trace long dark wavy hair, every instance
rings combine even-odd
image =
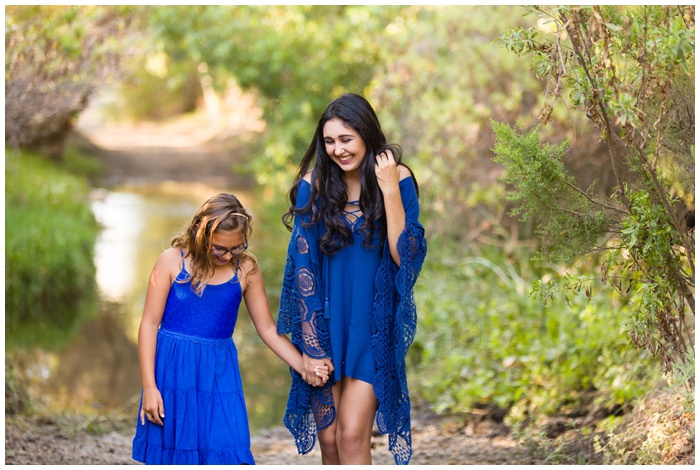
[[[369,102],[359,94],[349,93],[341,96],[331,102],[320,118],[313,138],[302,160],[294,183],[289,193],[291,205],[282,218],[284,224],[291,232],[293,219],[297,215],[310,213],[309,220],[304,226],[312,226],[321,219],[327,230],[320,240],[321,249],[327,254],[333,254],[344,246],[352,243],[352,232],[343,219],[343,212],[348,202],[343,170],[330,158],[325,149],[323,129],[328,121],[337,118],[360,135],[366,146],[367,152],[359,168],[361,187],[359,205],[364,221],[359,230],[363,237],[363,246],[373,246],[375,231],[381,232],[380,243],[386,238],[386,218],[382,194],[375,175],[376,155],[386,150],[391,150],[397,163],[401,163],[402,149],[398,144],[388,144],[375,112]],[[297,210],[296,205],[298,188],[313,161],[313,168],[311,178],[311,195],[309,203]],[[418,186],[415,178],[411,172],[417,192]]]
[[[191,258],[191,277],[182,281],[183,283],[191,281],[193,290],[200,295],[213,275],[215,268],[212,258],[211,251],[213,234],[218,230],[225,231],[240,231],[248,242],[252,235],[252,218],[234,194],[221,193],[207,200],[200,208],[188,224],[177,234],[171,240],[171,247],[185,249]],[[257,261],[252,253],[246,251],[232,257],[230,263],[236,268],[240,260],[251,259],[254,263],[254,267],[249,274],[257,270]]]

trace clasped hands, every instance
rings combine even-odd
[[[330,358],[315,359],[303,354],[302,357],[302,370],[301,374],[304,381],[310,385],[316,387],[324,385],[327,381],[334,369],[333,365]]]

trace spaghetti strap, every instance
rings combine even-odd
[[[191,276],[189,272],[187,270],[185,265],[185,261],[184,250],[182,249],[180,250],[181,256],[181,269],[178,275],[178,279],[186,280],[190,278]]]

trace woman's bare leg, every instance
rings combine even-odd
[[[341,381],[332,386],[333,399],[336,406],[336,418],[328,427],[318,432],[318,439],[321,450],[322,464],[327,465],[337,465],[340,463],[336,438],[338,421],[338,409],[337,405],[339,402],[343,385],[343,381]]]
[[[337,408],[337,419],[336,442],[339,455],[340,464],[372,464],[371,447],[371,434],[374,420],[377,409],[377,400],[371,384],[349,377],[343,377],[339,400],[335,401]]]

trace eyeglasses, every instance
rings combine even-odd
[[[242,244],[229,249],[217,245],[213,245],[211,249],[212,254],[216,256],[223,256],[228,253],[229,253],[233,256],[243,253],[248,247],[247,240]]]

